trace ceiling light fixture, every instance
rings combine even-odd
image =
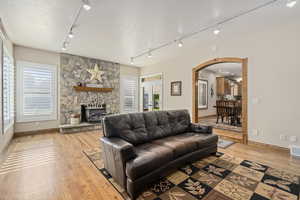
[[[217,35],[221,32],[220,29],[216,28],[216,30],[215,28],[213,32],[215,36],[216,35]]]
[[[72,39],[73,37],[74,39],[74,35],[72,29],[71,30],[68,35],[68,37]]]
[[[130,63],[133,64],[134,64],[134,58],[132,56],[130,59]]]
[[[206,31],[208,31],[212,29],[214,29],[213,33],[216,35],[217,35],[221,32],[220,31],[217,27],[232,21],[236,19],[244,16],[271,5],[275,3],[280,0],[268,0],[270,1],[257,5],[257,6],[244,11],[236,14],[218,22],[211,25],[206,26],[196,31],[192,32],[186,34],[181,37],[181,40],[192,37]],[[174,39],[161,44],[160,45],[153,48],[152,49],[151,51],[156,51],[174,44]],[[132,57],[135,59],[141,57],[148,54],[148,57],[152,57],[152,55],[150,51],[145,51],[138,54],[135,56]],[[296,2],[288,4],[291,6],[295,6],[292,4],[297,4],[295,3]],[[179,43],[178,44],[178,46],[182,46]],[[292,1],[297,1],[295,0],[289,0]],[[178,42],[176,39],[175,41]]]
[[[148,58],[151,58],[152,57],[152,53],[149,49],[148,56]]]
[[[288,8],[292,8],[297,4],[297,0],[288,0],[286,4],[286,5]]]
[[[89,0],[83,0],[83,8],[87,11],[91,9],[91,4],[90,6]]]
[[[178,40],[178,47],[183,47],[183,42],[180,40]]]
[[[62,48],[63,51],[66,51],[67,49],[67,47],[68,43],[66,42],[64,42]]]

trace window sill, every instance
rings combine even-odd
[[[15,122],[19,123],[23,123],[38,122],[52,121],[56,121],[59,119],[56,117],[44,117],[44,119],[41,115],[40,117],[24,118],[17,118],[17,121]]]

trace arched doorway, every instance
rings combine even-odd
[[[247,83],[248,58],[241,58],[227,57],[225,58],[218,58],[211,60],[208,61],[197,66],[193,68],[192,73],[192,119],[194,123],[198,123],[198,86],[197,81],[198,83],[198,73],[200,70],[215,64],[224,63],[240,63],[242,66],[242,79],[243,77],[242,88],[243,92],[242,93],[242,100],[243,98],[242,105],[242,135],[241,142],[245,144],[247,144],[248,140],[248,123],[247,100],[248,93],[247,88]]]

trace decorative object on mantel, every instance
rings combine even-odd
[[[70,119],[70,124],[72,125],[76,125],[80,123],[80,114],[71,114]]]
[[[86,92],[90,92],[88,91],[93,92],[112,92],[113,88],[99,88],[91,87],[77,86],[72,87],[77,91]]]
[[[171,96],[181,96],[182,94],[182,82],[180,81],[173,81],[175,82],[171,82]]]
[[[99,66],[96,64],[95,63],[94,69],[87,69],[87,70],[91,75],[91,79],[90,77],[91,82],[93,80],[97,80],[101,82],[102,80],[102,74],[103,76],[105,72],[100,70],[99,71]]]

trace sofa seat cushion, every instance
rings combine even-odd
[[[173,153],[173,158],[175,159],[181,156],[194,151],[196,150],[198,146],[196,141],[188,140],[180,140],[180,136],[178,135],[174,136],[172,136],[156,140],[152,141],[153,144],[155,144],[163,146],[171,149]]]
[[[215,144],[218,142],[218,136],[214,134],[207,134],[191,132],[187,132],[179,135],[177,137],[178,140],[187,141],[185,140],[190,141],[190,140],[196,142],[197,144],[198,149],[204,148]]]
[[[173,154],[172,149],[169,148],[164,146],[158,145],[151,143],[147,143],[145,144],[139,145],[135,147],[134,148],[137,157],[130,161],[126,163],[126,176],[130,178],[132,180],[134,180],[166,164],[171,161],[172,161],[173,157]]]

